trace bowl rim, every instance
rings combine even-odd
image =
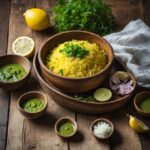
[[[21,97],[18,98],[17,105],[18,109],[24,112],[25,113],[35,115],[33,114],[38,114],[45,110],[47,108],[48,104],[48,99],[46,95],[42,92],[36,91],[28,91],[30,92],[26,92],[19,96]],[[30,112],[26,111],[22,108],[20,103],[23,97],[27,95],[34,94],[32,93],[37,94],[39,94],[43,96],[45,98],[41,100],[44,101],[44,106],[40,111],[36,112]]]
[[[114,60],[114,52],[112,46],[102,37],[94,33],[88,31],[80,30],[72,30],[68,31],[62,32],[55,34],[49,38],[43,43],[38,52],[38,56],[39,62],[41,66],[45,71],[54,76],[62,79],[69,80],[76,80],[76,81],[84,79],[84,80],[92,78],[99,75],[100,74],[104,73],[112,64]],[[68,34],[70,33],[82,33],[89,34],[93,36],[94,36],[99,39],[105,43],[105,45],[109,46],[110,48],[111,55],[112,55],[110,60],[108,62],[106,66],[101,70],[94,74],[90,76],[84,77],[74,78],[76,77],[68,77],[62,76],[58,74],[56,74],[49,70],[44,63],[41,57],[41,55],[44,45],[50,41],[52,39],[58,36],[60,36],[64,34]]]
[[[55,124],[55,133],[61,137],[65,138],[69,138],[75,135],[77,131],[78,126],[76,121],[70,117],[63,117],[59,118]],[[74,132],[70,135],[68,136],[64,136],[58,132],[58,128],[59,124],[63,121],[68,121],[72,123],[74,128]]]
[[[56,94],[60,95],[65,98],[70,99],[71,102],[74,102],[86,105],[90,105],[97,106],[102,105],[100,106],[105,105],[112,104],[122,101],[135,91],[137,83],[136,80],[134,80],[134,89],[131,93],[124,96],[114,101],[110,101],[103,103],[99,103],[85,102],[76,100],[72,97],[65,94],[59,91],[48,85],[45,81],[41,76],[37,70],[36,65],[36,60],[38,60],[37,57],[37,53],[36,53],[33,60],[33,64],[34,70],[36,74],[42,83],[44,83],[44,85],[45,85],[55,93],[58,93]],[[116,56],[115,59],[121,63],[124,68],[126,68],[126,67]],[[134,77],[132,74],[132,73],[129,72],[132,78],[135,79]]]
[[[24,61],[28,62],[29,70],[28,71],[23,67],[26,71],[27,72],[25,76],[21,79],[14,82],[4,82],[0,80],[0,84],[8,84],[6,85],[10,84],[8,85],[15,84],[16,84],[22,81],[29,76],[30,73],[32,68],[30,61],[25,57],[20,55],[12,54],[6,54],[8,55],[4,55],[0,56],[0,59],[6,57],[21,57],[19,58],[26,60]],[[15,63],[18,64],[22,66],[21,63]],[[7,64],[7,63],[6,62],[6,64]]]
[[[99,118],[93,121],[90,127],[90,131],[94,137],[99,138],[97,139],[102,139],[102,140],[110,138],[114,132],[115,126],[114,128],[114,124],[109,120],[110,119],[102,118],[103,117]],[[110,133],[106,138],[102,137],[99,137],[95,135],[93,131],[93,126],[97,123],[102,121],[108,123],[111,127],[112,128]]]
[[[143,92],[139,92],[138,95],[137,93],[134,99],[134,106],[137,111],[137,112],[147,115],[145,114],[150,115],[150,112],[146,112],[142,110],[139,106],[140,105],[138,105],[141,100],[140,98],[138,103],[137,100],[137,99],[140,95],[141,96],[145,95],[145,98],[147,94],[148,95],[150,96],[150,92],[146,91],[141,91]]]

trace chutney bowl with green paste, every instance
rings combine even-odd
[[[63,138],[70,138],[74,136],[76,134],[77,130],[77,124],[75,120],[69,117],[63,117],[61,118],[56,122],[55,127],[55,133],[59,136]]]
[[[114,57],[112,48],[108,42],[100,36],[90,32],[78,30],[69,31],[63,32],[56,34],[51,37],[43,44],[38,52],[38,58],[42,72],[43,77],[48,84],[53,84],[60,89],[67,92],[72,93],[81,93],[89,91],[96,88],[103,83],[103,81],[107,78],[112,67]]]
[[[30,76],[31,72],[31,65],[30,61],[26,58],[22,56],[16,55],[3,55],[5,56],[0,56],[0,88],[2,88],[8,90],[15,90],[19,88],[25,84],[28,80]]]
[[[22,115],[24,115],[26,118],[31,119],[37,119],[44,115],[44,114],[46,110],[48,105],[48,101],[47,97],[44,93],[37,91],[33,91],[25,93],[19,97],[18,101],[17,106]]]
[[[139,93],[135,96],[134,101],[134,106],[137,112],[141,115],[145,117],[150,117],[150,92],[148,91],[144,91]]]

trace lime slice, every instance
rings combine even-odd
[[[129,117],[129,124],[131,128],[137,132],[142,133],[150,131],[149,130],[148,126],[145,125],[142,121],[135,117],[130,115],[128,115]]]
[[[94,98],[98,101],[102,102],[110,100],[112,96],[112,93],[109,89],[105,88],[100,88],[96,90],[94,94]]]
[[[35,47],[35,43],[34,43],[33,39],[27,36],[23,36],[19,37],[14,41],[12,45],[12,49],[13,53],[19,55],[24,56],[29,58],[30,57],[34,54]]]

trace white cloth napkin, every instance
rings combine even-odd
[[[137,81],[139,86],[143,87],[148,88],[150,89],[150,29],[141,19],[137,19],[139,20],[132,21],[127,25],[126,26],[122,31],[108,35],[104,36],[105,39],[110,43],[114,50],[115,56],[119,57],[126,65],[131,72],[132,72],[135,77]]]

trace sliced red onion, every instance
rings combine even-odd
[[[121,95],[125,95],[131,93],[133,90],[134,89],[132,85],[133,85],[133,80],[130,80],[128,83],[127,80],[122,83],[121,82],[116,76],[112,76],[110,79],[110,85],[111,89],[117,92],[117,93]]]

